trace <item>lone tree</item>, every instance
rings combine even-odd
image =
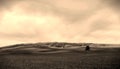
[[[85,49],[85,51],[90,51],[90,48],[88,44]]]

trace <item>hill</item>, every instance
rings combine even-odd
[[[120,49],[119,45],[103,44],[85,43],[67,43],[51,42],[53,43],[50,42],[46,43],[35,43],[23,44],[19,44],[3,47],[0,48],[0,69],[120,69],[120,53]],[[90,47],[90,51],[85,51],[85,48],[88,44]],[[114,46],[116,47],[111,47]]]

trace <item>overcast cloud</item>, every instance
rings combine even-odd
[[[88,42],[107,43],[120,43],[120,12],[119,14],[120,8],[119,10],[120,5],[120,1],[118,0],[0,0],[0,45],[3,46],[11,44],[37,42],[46,42],[50,41],[51,42],[55,41],[66,42]]]

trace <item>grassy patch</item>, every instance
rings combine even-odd
[[[12,53],[4,55],[1,54],[0,57],[0,69],[120,69],[120,49],[114,49],[110,48],[112,49],[100,49],[100,50],[98,49],[91,51],[88,52],[76,50],[72,50],[68,52],[56,53],[45,54],[41,54],[29,53],[29,52],[25,54],[14,54],[15,53],[11,54]],[[25,51],[23,51],[23,53],[27,52]]]

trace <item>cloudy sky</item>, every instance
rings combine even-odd
[[[5,46],[5,45],[21,43],[48,42],[50,41],[51,42],[55,41],[60,42],[85,42],[104,43],[120,43],[120,8],[119,10],[120,4],[120,0],[0,0],[0,46]]]

